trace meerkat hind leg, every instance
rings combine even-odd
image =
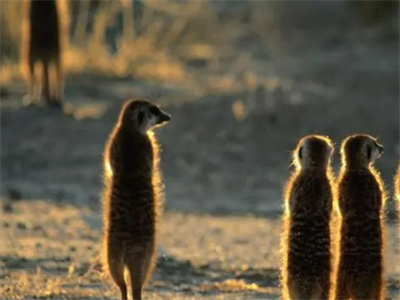
[[[124,277],[124,265],[122,259],[118,256],[114,257],[114,256],[109,254],[108,259],[109,272],[114,281],[119,288],[120,289],[121,297],[122,300],[127,300],[127,288],[126,283]]]
[[[336,289],[335,300],[346,300],[350,298],[350,295],[349,295],[346,283],[343,279],[339,278]]]
[[[381,285],[376,278],[367,278],[367,279],[359,281],[356,286],[354,290],[354,297],[357,299],[370,299],[381,300],[382,298]]]
[[[39,103],[40,97],[40,91],[39,91],[41,79],[40,80],[41,69],[39,65],[39,63],[34,60],[30,60],[28,63],[28,75],[27,73],[28,81],[28,90],[27,94],[23,97],[23,104],[26,106],[36,105]]]
[[[42,77],[43,75],[42,88],[42,95],[46,104],[50,104],[51,100],[51,90],[50,65],[51,65],[49,61],[47,60],[43,60],[43,72]]]
[[[329,278],[315,283],[312,292],[311,299],[319,300],[320,299],[329,299],[329,293],[330,285]]]
[[[130,275],[131,290],[132,294],[134,300],[141,300],[142,291],[144,279],[144,272],[141,267],[139,262],[134,263],[130,262],[127,267]]]
[[[290,299],[310,299],[311,293],[308,283],[305,281],[300,282],[299,280],[294,280],[289,286],[289,291]]]
[[[52,106],[61,107],[63,102],[63,84],[62,79],[61,68],[58,61],[54,60],[51,64],[51,68],[50,68],[52,76],[51,77],[51,96],[50,103]]]

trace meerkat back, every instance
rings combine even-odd
[[[169,121],[170,116],[148,101],[141,100],[127,101],[122,110],[119,119],[106,145],[104,160],[104,181],[105,179],[103,218],[103,266],[120,289],[121,299],[127,299],[127,287],[124,276],[125,268],[130,275],[131,291],[134,299],[142,299],[142,291],[154,268],[157,237],[157,225],[159,217],[161,201],[160,181],[158,167],[158,147],[151,129]]]
[[[382,181],[378,172],[372,167],[372,163],[382,154],[384,148],[372,137],[367,135],[359,134],[348,137],[344,140],[341,147],[342,165],[338,185],[338,204],[340,212],[340,231],[339,262],[336,279],[336,290],[335,295],[336,299],[384,299],[383,264],[384,230],[383,210],[385,198]]]
[[[286,187],[285,198],[284,232],[281,240],[283,263],[281,271],[281,279],[282,291],[284,299],[328,299],[331,280],[331,258],[330,223],[333,199],[332,181],[333,177],[330,166],[330,160],[333,150],[332,142],[326,137],[312,135],[302,138],[294,152],[294,161],[296,168]]]

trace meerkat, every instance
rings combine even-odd
[[[328,299],[331,280],[331,251],[330,224],[334,194],[333,189],[333,175],[330,162],[334,147],[330,139],[326,137],[315,135],[311,135],[302,138],[293,153],[293,162],[295,166],[295,170],[288,182],[286,187],[284,203],[285,207],[283,236],[281,240],[282,244],[283,264],[281,271],[281,284],[284,299]]]
[[[104,229],[103,240],[103,264],[120,290],[121,299],[127,299],[127,286],[124,277],[125,268],[130,275],[131,291],[134,299],[141,299],[143,287],[151,275],[155,260],[155,249],[157,237],[157,225],[161,210],[162,195],[160,174],[158,164],[158,145],[152,129],[169,121],[171,117],[157,106],[145,100],[128,100],[122,109],[117,123],[112,132],[106,144],[104,159],[105,175],[104,204],[103,225]]]
[[[382,180],[378,172],[374,169],[373,164],[378,157],[383,153],[383,146],[374,138],[368,135],[358,134],[346,138],[343,142],[341,148],[342,165],[338,181],[338,206],[340,213],[340,222],[339,263],[337,271],[335,299],[383,299],[384,295],[383,266],[384,224],[383,211],[385,199],[385,193]]]
[[[41,104],[42,97],[49,106],[62,107],[63,93],[63,51],[66,46],[68,31],[68,9],[66,0],[25,0],[24,5],[24,11],[22,39],[22,66],[28,82],[28,93],[24,100],[24,104],[33,104],[37,105]]]

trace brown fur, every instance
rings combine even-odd
[[[160,175],[158,165],[158,147],[157,142],[152,132],[142,129],[144,125],[142,110],[147,113],[151,108],[155,108],[161,112],[155,105],[143,100],[127,101],[122,110],[118,122],[107,141],[104,160],[105,170],[104,208],[103,221],[104,232],[103,239],[103,262],[104,266],[120,289],[122,299],[127,299],[127,288],[124,276],[125,267],[130,276],[133,299],[141,299],[142,289],[151,275],[154,267],[157,237],[157,226],[161,211],[162,193]]]
[[[384,236],[384,220],[383,211],[385,199],[385,194],[383,184],[379,174],[372,166],[373,162],[379,155],[372,159],[371,151],[382,151],[383,147],[377,143],[375,139],[367,135],[354,135],[345,139],[341,146],[342,166],[338,182],[338,204],[341,220],[340,230],[339,263],[337,271],[335,299],[384,299],[383,260]]]
[[[45,100],[47,104],[55,106],[61,106],[63,98],[63,51],[66,47],[68,32],[68,9],[66,0],[25,0],[24,7],[24,11],[22,39],[22,54],[23,70],[27,78],[28,86],[28,94],[25,100],[27,104],[39,104],[41,97]]]
[[[281,278],[284,299],[328,299],[331,282],[331,253],[330,224],[334,193],[332,188],[334,179],[331,169],[330,160],[334,147],[328,138],[314,135],[304,137],[299,143],[294,152],[294,161],[296,168],[286,187],[285,198],[284,232],[282,239],[283,264]]]

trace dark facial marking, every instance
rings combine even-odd
[[[155,115],[153,116],[158,116],[160,113],[160,111],[158,107],[154,106],[153,105],[150,109],[150,114]]]
[[[303,145],[301,148],[300,146],[299,153],[298,154],[300,159],[304,158],[303,157],[302,153],[303,149]]]
[[[367,145],[367,154],[368,160],[370,160],[372,155],[372,150],[370,145]]]
[[[138,117],[138,123],[141,124],[143,123],[144,117],[144,112],[140,111],[139,110]]]

